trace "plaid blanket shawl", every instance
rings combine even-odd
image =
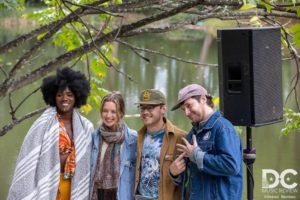
[[[8,200],[36,200],[40,199],[47,200],[55,200],[57,193],[60,177],[59,137],[58,131],[59,125],[56,115],[56,107],[51,107],[46,110],[34,123],[31,127],[25,138],[18,157],[14,175],[7,199]],[[76,163],[75,173],[71,181],[71,199],[74,200],[88,199],[89,193],[90,169],[91,145],[91,134],[93,130],[93,126],[91,122],[85,118],[81,116],[78,112],[74,110],[72,120],[76,157],[75,159]]]

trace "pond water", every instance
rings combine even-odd
[[[136,82],[132,82],[122,75],[112,70],[108,71],[103,87],[112,90],[117,90],[122,93],[126,101],[126,114],[129,116],[125,118],[126,123],[132,128],[137,130],[142,127],[142,123],[137,115],[138,111],[134,103],[138,101],[138,96],[142,90],[149,88],[154,88],[159,89],[166,95],[169,108],[176,103],[178,91],[187,84],[197,83],[207,88],[208,92],[214,96],[218,96],[218,67],[198,66],[177,61],[168,58],[145,53],[140,53],[150,59],[150,64],[141,59],[129,49],[122,45],[116,46],[115,54],[118,58],[120,62],[119,66],[120,70],[132,76]],[[254,178],[255,182],[254,195],[254,199],[269,199],[279,197],[276,199],[287,199],[286,195],[296,199],[300,199],[299,182],[299,174],[295,175],[289,174],[281,178],[288,184],[297,183],[298,185],[292,190],[287,190],[283,184],[278,184],[275,188],[266,190],[262,188],[262,173],[264,169],[273,169],[280,175],[283,170],[292,169],[299,173],[300,171],[300,158],[297,156],[300,151],[299,138],[300,134],[293,134],[280,137],[280,131],[284,123],[278,123],[276,124],[254,128],[252,129],[253,143],[253,147],[256,148],[257,158],[254,164]],[[4,136],[0,138],[0,199],[5,199],[13,176],[16,160],[23,140],[33,121],[38,117],[34,117],[25,121],[18,125]],[[199,61],[204,52],[203,47],[204,39],[191,41],[185,40],[169,40],[164,35],[155,36],[145,36],[125,40],[130,43],[143,48],[152,49],[189,60]],[[183,112],[179,110],[174,112],[168,111],[165,116],[179,127],[187,131],[191,128],[190,121],[185,117]],[[289,62],[283,61],[283,99],[288,95],[290,84],[290,78],[295,71],[294,66]],[[40,91],[30,98],[19,112],[18,116],[43,106],[44,102],[42,100]],[[1,127],[10,120],[8,100],[7,97],[0,102],[0,125]],[[217,64],[217,45],[216,40],[213,40],[207,53],[206,59],[202,57],[202,61]],[[4,64],[14,63],[23,50],[12,49],[14,51],[6,55],[0,55]],[[17,102],[40,85],[39,81],[21,91],[16,91],[13,95]],[[3,44],[15,36],[13,32],[0,30],[0,44]],[[47,59],[60,52],[53,52],[52,46],[48,44],[40,52],[47,55]],[[93,122],[96,128],[99,117],[98,113],[95,109],[86,116]],[[46,61],[42,57],[37,59],[33,65],[27,66],[33,68]],[[245,178],[243,199],[247,199],[246,192],[246,166],[244,165]],[[240,136],[245,148],[246,135],[245,130]],[[1,73],[0,79],[1,81],[5,78]]]

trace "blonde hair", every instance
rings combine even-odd
[[[116,91],[114,91],[108,94],[103,97],[100,106],[100,116],[103,111],[104,104],[107,102],[111,102],[115,103],[117,110],[118,122],[124,117],[125,113],[125,105],[124,100],[120,92]]]

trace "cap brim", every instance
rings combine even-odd
[[[187,95],[182,99],[178,100],[177,104],[171,108],[171,111],[173,111],[179,108],[180,108],[181,104],[191,97],[191,95]]]
[[[173,111],[179,108],[180,108],[181,104],[187,99],[183,99],[179,101],[178,101],[176,105],[171,108],[171,111]]]
[[[177,110],[180,106],[180,103],[177,103],[176,105],[171,108],[171,111]]]

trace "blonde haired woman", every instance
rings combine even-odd
[[[112,200],[116,199],[123,200],[133,200],[133,195],[135,175],[136,159],[135,154],[137,146],[137,132],[128,128],[126,124],[122,120],[125,114],[125,104],[122,95],[118,92],[113,92],[103,97],[100,108],[101,125],[92,133],[93,143],[91,162],[91,172],[92,176],[91,181],[91,200]]]

